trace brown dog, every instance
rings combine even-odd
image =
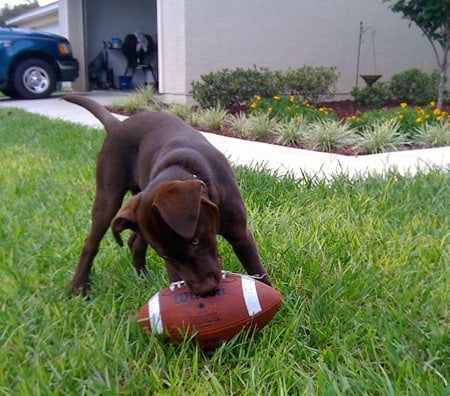
[[[104,107],[92,100],[82,96],[68,95],[64,99],[85,108],[100,120],[108,132],[98,157],[96,179],[97,190],[92,212],[92,224],[90,232],[85,240],[76,271],[70,284],[71,293],[88,292],[90,271],[101,240],[110,225],[118,244],[123,245],[120,232],[128,228],[133,231],[128,241],[134,266],[138,272],[146,273],[145,258],[148,243],[164,259],[170,282],[184,280],[192,292],[199,295],[204,295],[214,290],[221,278],[221,261],[217,249],[216,235],[221,234],[231,245],[248,274],[262,276],[261,280],[270,285],[269,279],[260,259],[251,233],[247,227],[246,210],[231,168],[225,157],[217,150],[197,131],[176,117],[162,112],[146,112],[135,115],[121,122]],[[135,195],[121,207],[124,196],[129,190]]]

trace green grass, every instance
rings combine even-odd
[[[91,204],[93,199],[95,158],[104,136],[104,132],[13,110],[0,110],[0,292],[0,395],[134,395],[143,394],[166,395],[448,395],[450,391],[450,172],[435,170],[405,178],[396,173],[354,181],[342,176],[326,182],[305,175],[301,180],[271,176],[262,170],[254,171],[239,167],[235,170],[249,213],[250,225],[273,282],[282,295],[284,303],[279,312],[263,331],[252,337],[239,336],[213,353],[206,354],[190,344],[172,345],[142,333],[132,318],[148,297],[168,283],[162,264],[153,252],[149,252],[150,277],[144,281],[134,274],[127,249],[116,246],[109,232],[102,244],[93,275],[93,290],[89,299],[67,297],[67,287],[89,226]],[[243,272],[227,244],[219,240],[225,269]]]

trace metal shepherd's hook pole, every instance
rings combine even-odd
[[[359,87],[358,86],[359,71],[360,65],[360,53],[361,49],[362,37],[364,33],[363,27],[363,23],[361,20],[360,24],[359,35],[358,43],[357,60],[356,79],[355,84],[355,88]]]

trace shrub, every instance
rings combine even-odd
[[[353,142],[354,131],[345,124],[341,124],[340,122],[333,120],[319,120],[309,125],[309,126],[305,132],[305,136],[304,141],[309,149],[321,151],[331,151],[343,148]]]
[[[278,93],[289,93],[315,104],[319,103],[326,97],[335,93],[335,85],[339,75],[335,67],[320,67],[304,66],[298,69],[289,68],[286,72],[280,71],[272,71],[267,68],[259,68],[255,66],[251,69],[238,68],[233,70],[224,69],[199,76],[201,81],[191,81],[191,94],[201,107],[215,107],[218,103],[227,108],[236,105],[247,105],[255,94],[268,98],[272,97]]]
[[[279,80],[276,74],[265,68],[257,69],[255,65],[252,69],[245,69],[239,68],[232,70],[228,69],[224,69],[206,74],[200,76],[200,81],[195,81],[191,82],[191,93],[193,97],[199,104],[202,108],[211,107],[216,107],[219,103],[226,108],[236,105],[246,105],[256,93],[270,97],[274,95],[278,89],[277,84]]]
[[[364,126],[363,130],[356,140],[356,146],[358,150],[367,153],[371,153],[371,154],[383,152],[394,151],[401,147],[403,147],[410,142],[400,133],[400,125],[398,120],[384,120],[380,119],[373,122],[372,124]]]
[[[322,119],[337,119],[332,109],[324,107],[317,107],[311,104],[307,101],[300,102],[292,95],[289,97],[282,97],[279,95],[275,95],[270,98],[265,98],[258,95],[254,95],[253,100],[249,106],[249,112],[258,114],[263,113],[268,113],[271,117],[275,117],[279,119],[284,119],[288,120],[293,118],[297,119],[305,119],[310,122]]]
[[[381,107],[390,97],[390,90],[388,84],[381,82],[376,82],[371,86],[367,86],[361,89],[354,87],[350,93],[353,99],[358,105],[363,106],[369,108]]]
[[[285,88],[288,93],[299,97],[312,103],[317,104],[323,101],[326,97],[334,95],[336,89],[335,86],[340,74],[337,71],[336,67],[326,67],[322,66],[318,67],[306,66],[296,69],[289,68],[284,74],[283,80]]]
[[[406,102],[410,104],[422,104],[430,102],[432,100],[437,98],[437,85],[434,77],[416,68],[414,68],[393,75],[391,78],[389,83],[392,96],[398,100]]]

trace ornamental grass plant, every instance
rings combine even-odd
[[[444,121],[437,123],[426,123],[417,128],[414,133],[415,137],[415,141],[420,145],[424,147],[435,147],[450,146],[450,126],[449,121]]]
[[[259,252],[273,283],[283,297],[283,306],[270,323],[256,335],[241,334],[215,351],[206,354],[191,343],[167,344],[157,337],[143,333],[133,319],[136,312],[157,291],[168,284],[163,262],[152,250],[147,251],[149,275],[145,279],[135,274],[128,249],[118,247],[109,231],[102,242],[94,267],[90,298],[68,298],[67,285],[73,273],[89,224],[91,207],[95,192],[95,161],[106,132],[15,110],[0,108],[0,184],[2,201],[0,207],[0,355],[0,394],[5,395],[195,395],[446,395],[450,385],[450,283],[449,221],[450,171],[433,169],[406,177],[395,172],[353,180],[339,174],[328,180],[306,174],[300,178],[271,174],[261,168],[234,167]],[[244,272],[229,245],[220,237],[218,247],[226,270]]]
[[[248,133],[250,137],[256,140],[262,140],[267,138],[273,131],[277,122],[277,120],[273,118],[267,113],[263,113],[259,114],[250,114],[247,118],[247,125]]]
[[[398,122],[400,132],[407,137],[413,138],[417,128],[427,123],[440,123],[444,121],[450,120],[450,115],[446,112],[436,108],[433,101],[424,107],[416,106],[410,106],[405,102],[400,103],[398,107],[387,109],[384,108],[380,109],[366,111],[347,118],[345,122],[349,124],[352,128],[362,131],[365,127],[374,125],[381,120],[386,120],[392,122]]]
[[[274,129],[274,133],[276,137],[276,142],[286,146],[297,145],[303,141],[305,134],[306,127],[306,122],[299,119],[292,118],[287,120],[280,120],[276,125]]]
[[[140,111],[151,110],[161,110],[164,106],[156,92],[153,86],[149,85],[150,86],[143,86],[136,88],[137,89],[128,96],[119,98],[113,102],[111,106],[113,110],[120,110],[125,112],[129,114],[133,114]]]
[[[191,117],[193,125],[203,128],[208,130],[217,131],[222,129],[226,123],[228,116],[228,111],[220,106],[217,106],[213,108],[200,109],[196,112]]]
[[[167,106],[167,107],[166,111],[172,114],[186,122],[190,124],[194,124],[193,116],[194,118],[194,111],[192,107],[192,106],[182,103],[172,103]]]
[[[240,112],[239,113],[230,115],[227,121],[227,125],[228,129],[232,134],[233,136],[240,137],[250,136],[248,117],[246,113]]]
[[[410,142],[400,131],[400,126],[399,121],[395,120],[380,119],[364,127],[360,134],[356,135],[356,150],[360,152],[372,154],[399,150],[407,146]]]
[[[354,133],[353,129],[349,128],[347,124],[343,124],[335,120],[321,120],[310,124],[305,130],[304,139],[304,143],[308,149],[319,151],[331,151],[340,150],[353,143],[354,141]]]

